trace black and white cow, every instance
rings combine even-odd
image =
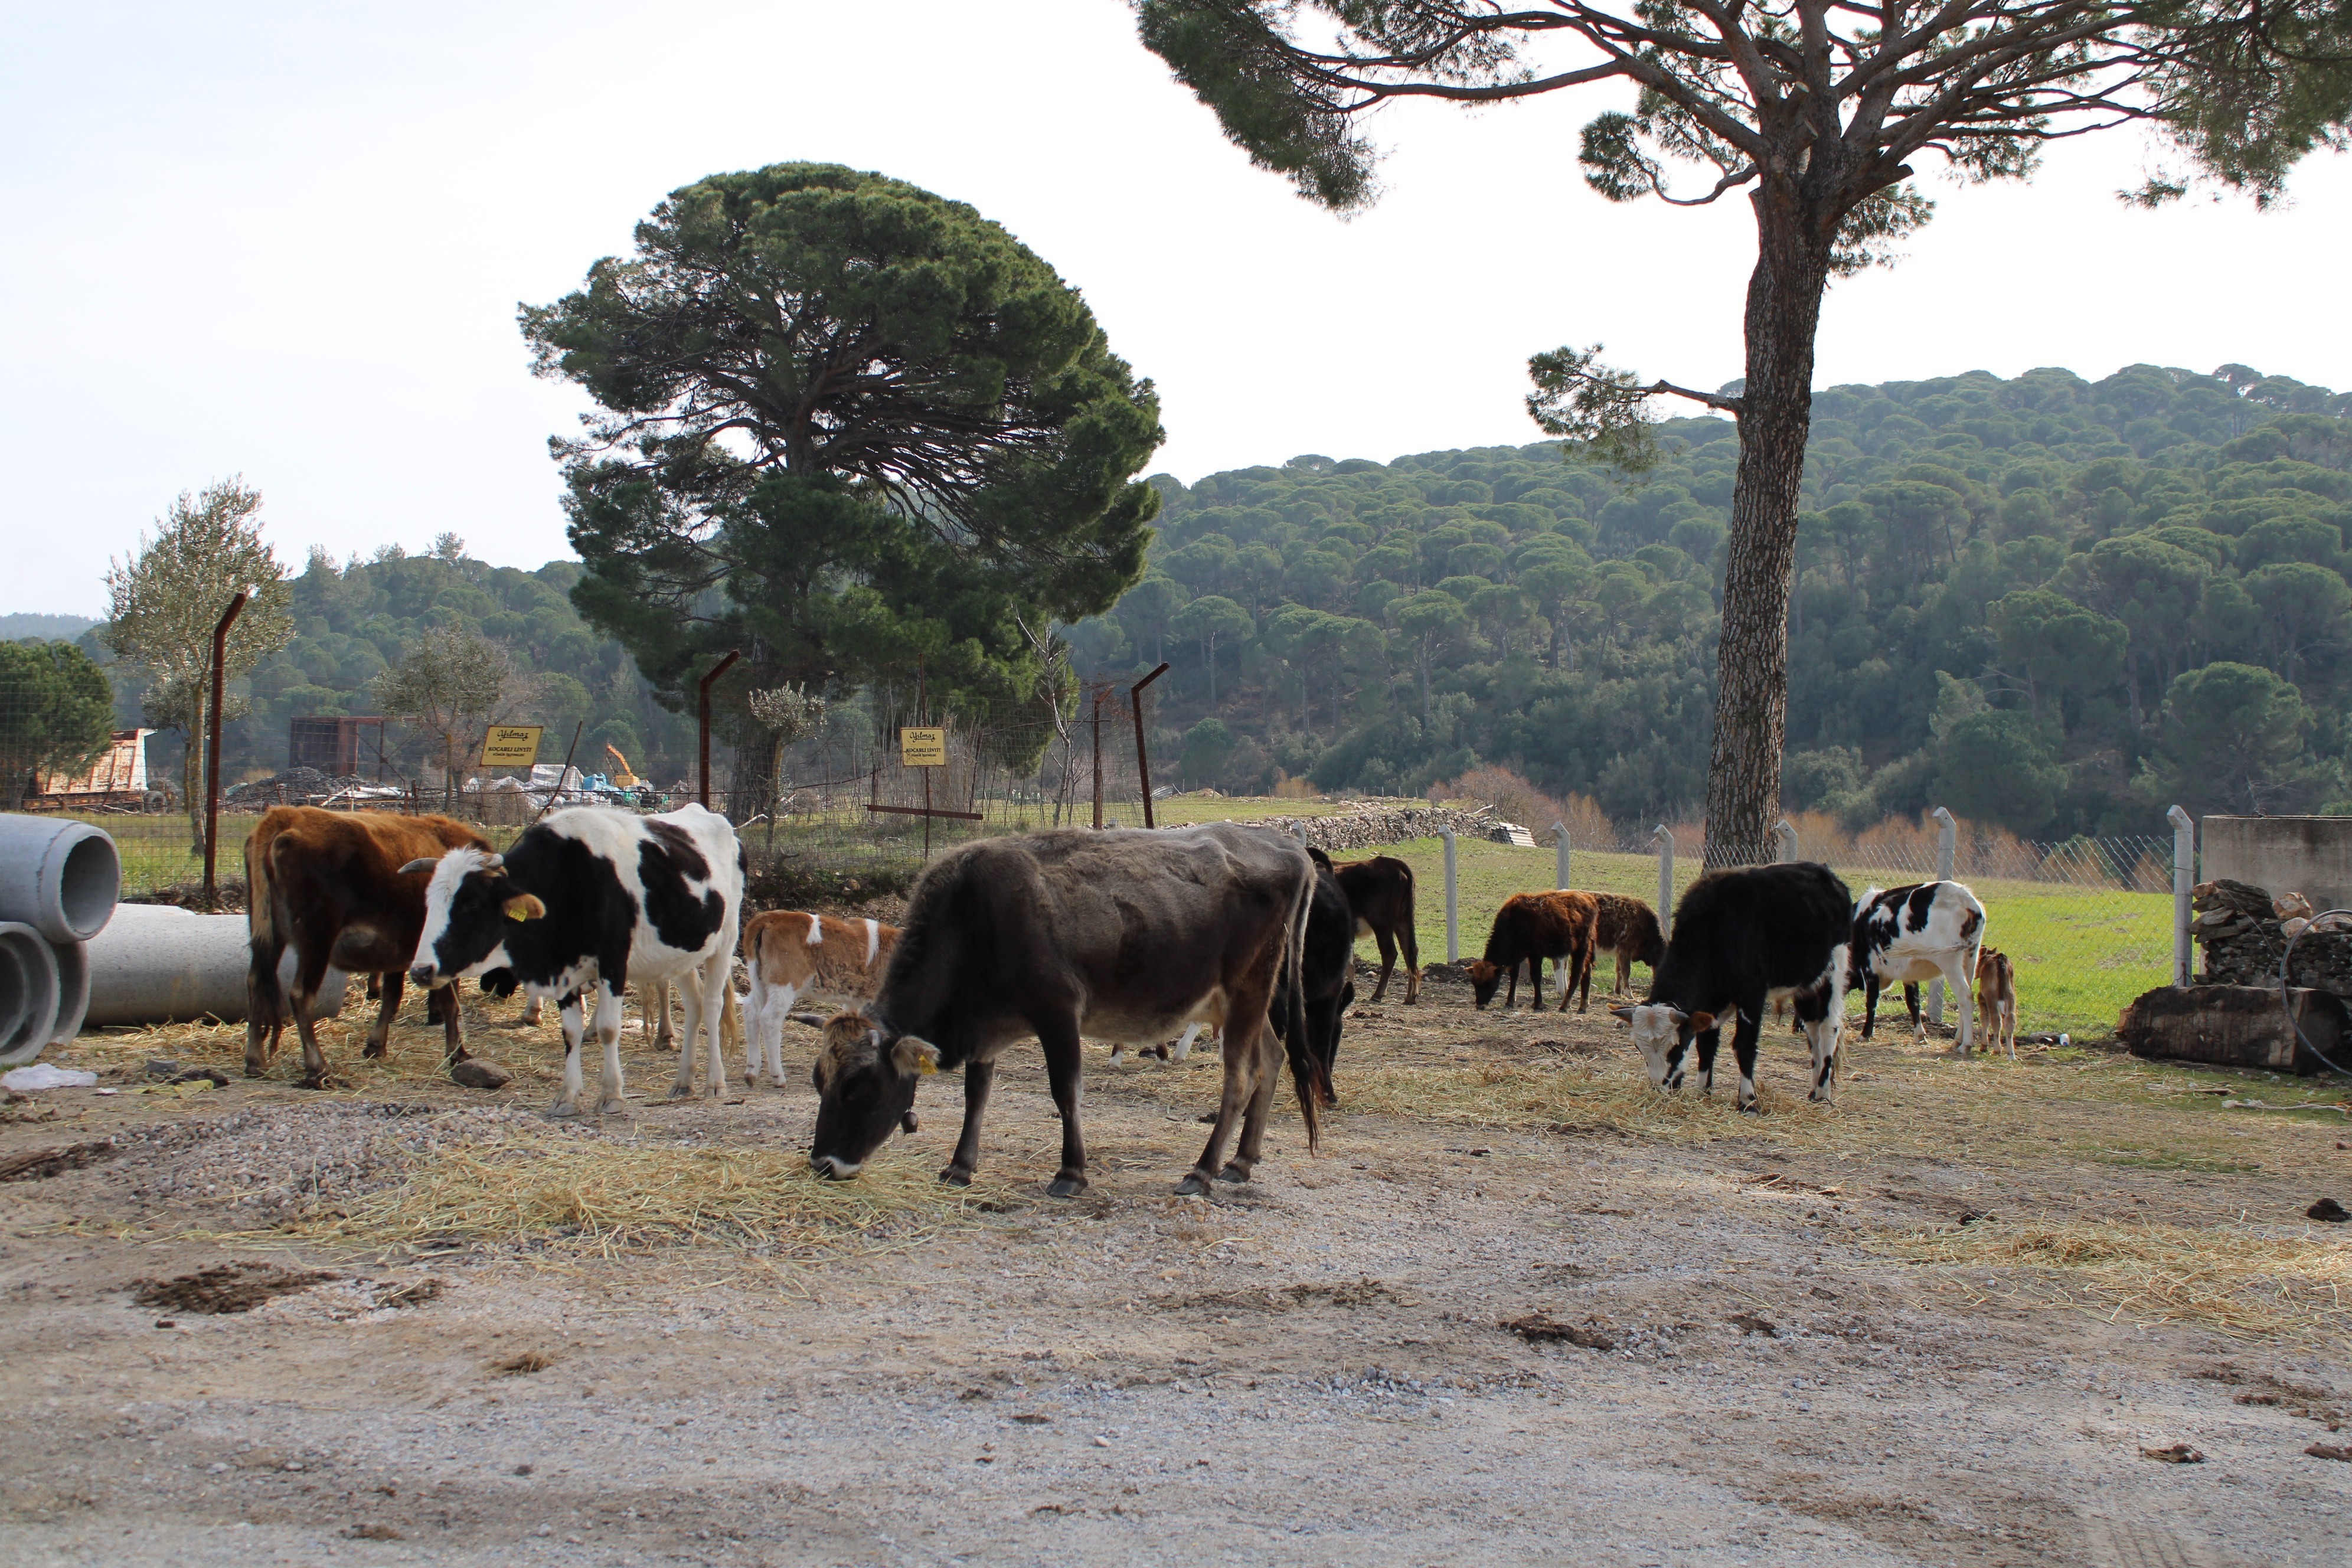
[[[404,868],[431,870],[425,924],[410,973],[416,984],[436,986],[503,969],[530,996],[557,999],[566,1044],[564,1084],[551,1115],[579,1115],[583,1038],[590,1017],[604,1050],[602,1113],[625,1110],[618,1047],[625,985],[677,981],[687,1027],[673,1098],[691,1095],[698,1044],[708,1035],[707,1093],[719,1094],[725,1084],[719,1007],[705,1005],[727,987],[740,919],[745,865],[735,833],[725,817],[693,805],[654,817],[593,805],[556,812],[525,831],[502,856],[463,848]]]
[[[1968,1004],[1986,924],[1985,910],[1968,887],[1957,881],[1938,880],[1885,889],[1867,889],[1854,912],[1851,933],[1850,971],[1843,988],[1865,990],[1864,1040],[1873,1036],[1875,1006],[1882,990],[1902,984],[1911,1022],[1923,1039],[1917,988],[1919,983],[1942,978],[1959,1010],[1956,1055],[1968,1056],[1972,1047],[1973,1014]]]
[[[1685,1056],[1696,1042],[1700,1089],[1710,1091],[1721,1023],[1728,1014],[1735,1026],[1733,1047],[1739,1071],[1738,1110],[1756,1110],[1755,1063],[1762,1014],[1775,997],[1789,996],[1812,1051],[1809,1100],[1826,1102],[1832,1098],[1853,909],[1851,889],[1827,868],[1815,863],[1790,863],[1712,872],[1687,889],[1676,907],[1671,936],[1654,971],[1650,997],[1643,1005],[1612,1007],[1613,1015],[1629,1024],[1654,1087],[1679,1089],[1686,1071]]]
[[[1283,1058],[1266,1016],[1280,972],[1289,975],[1288,1056],[1311,1150],[1319,1142],[1315,1065],[1308,1058],[1299,958],[1317,870],[1297,841],[1270,830],[1223,824],[1176,830],[1060,830],[976,841],[937,860],[913,889],[898,945],[873,1002],[829,1021],[812,1077],[821,1097],[810,1156],[814,1169],[832,1179],[854,1177],[911,1108],[919,1076],[943,1068],[964,1071],[965,1121],[944,1181],[968,1184],[977,1165],[979,1134],[1000,1052],[1027,1036],[1041,1041],[1063,1131],[1061,1165],[1047,1191],[1068,1197],[1088,1185],[1081,1125],[1082,1036],[1140,1045],[1162,1041],[1192,1020],[1224,1029],[1223,1094],[1205,1150],[1177,1191],[1202,1194],[1213,1179],[1245,1182],[1262,1153],[1265,1120]],[[1225,1142],[1238,1120],[1243,1130],[1231,1163],[1219,1166]]]

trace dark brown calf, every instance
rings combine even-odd
[[[245,844],[251,959],[245,1069],[248,1077],[264,1077],[289,1013],[303,1048],[305,1087],[326,1088],[329,1075],[315,1038],[310,1010],[328,967],[382,978],[382,1007],[365,1039],[364,1056],[381,1058],[424,924],[426,874],[400,874],[404,864],[461,847],[491,849],[478,832],[450,818],[278,806],[266,813]],[[458,1009],[452,996],[442,1006],[447,1060],[465,1060]],[[281,992],[278,965],[289,944],[298,955],[291,995]]]
[[[1507,1007],[1515,1004],[1517,972],[1526,963],[1534,987],[1533,1010],[1542,1011],[1541,977],[1543,959],[1549,958],[1566,969],[1569,978],[1559,1010],[1566,1012],[1569,995],[1582,983],[1588,991],[1596,915],[1593,895],[1580,892],[1558,891],[1514,895],[1497,910],[1483,958],[1469,964],[1476,1006],[1485,1007],[1499,984],[1507,975]]]
[[[1594,937],[1595,966],[1600,953],[1612,952],[1616,963],[1612,994],[1624,994],[1630,984],[1632,966],[1638,962],[1654,968],[1664,955],[1665,944],[1658,919],[1651,906],[1636,897],[1609,893],[1592,893],[1597,910]],[[1589,998],[1589,972],[1584,992]],[[1579,1011],[1586,1010],[1580,999]]]
[[[1421,975],[1417,954],[1413,874],[1408,863],[1393,857],[1375,856],[1363,861],[1334,862],[1331,868],[1355,918],[1355,936],[1370,936],[1376,941],[1381,958],[1381,974],[1370,1002],[1380,1003],[1393,972],[1400,945],[1407,965],[1406,1005],[1417,1002]]]

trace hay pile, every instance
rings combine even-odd
[[[2014,1271],[2005,1285],[1986,1279],[1989,1297],[2091,1310],[2111,1321],[2121,1315],[2149,1322],[2188,1321],[2245,1334],[2319,1332],[2339,1337],[2352,1333],[2352,1242],[2269,1229],[2052,1222],[1993,1223],[1880,1239],[1868,1245],[1874,1251],[1916,1263]]]
[[[718,1246],[793,1263],[901,1248],[1010,1205],[1005,1194],[944,1187],[913,1157],[879,1159],[852,1184],[820,1182],[800,1155],[770,1149],[683,1146],[566,1132],[515,1131],[499,1139],[439,1148],[416,1163],[404,1179],[353,1200],[300,1227],[314,1238],[368,1247],[492,1245],[563,1256],[608,1258],[683,1246]]]

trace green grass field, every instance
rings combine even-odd
[[[2150,987],[2167,984],[2170,942],[2170,897],[2035,883],[1986,880],[1970,884],[1988,911],[1988,942],[2009,954],[2017,967],[2020,1032],[2062,1031],[2103,1036],[2112,1031],[2121,1008]],[[1511,894],[1552,888],[1556,869],[1555,852],[1457,838],[1457,923],[1461,957],[1479,955],[1496,909]],[[1417,881],[1416,928],[1424,963],[1446,958],[1443,841],[1432,837],[1381,848],[1412,865]],[[1576,851],[1570,869],[1574,887],[1658,900],[1658,875],[1655,857]],[[1858,897],[1866,887],[1896,883],[1894,873],[1839,868]],[[1679,855],[1674,867],[1676,897],[1700,874],[1697,855]],[[1614,962],[1603,961],[1599,983],[1608,984]],[[1375,945],[1366,940],[1358,949],[1368,959],[1377,958]],[[1649,972],[1637,965],[1633,984],[1646,987]]]

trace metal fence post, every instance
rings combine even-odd
[[[719,662],[699,680],[698,693],[698,804],[708,811],[710,793],[710,689],[713,683],[741,658],[740,649],[730,650]]]
[[[1948,808],[1938,805],[1930,815],[1938,824],[1937,878],[1940,880],[1951,880],[1954,875],[1956,849],[1957,823]],[[1943,1021],[1945,997],[1943,982],[1939,979],[1930,982],[1927,995],[1927,1013],[1930,1023],[1940,1026]]]
[[[1457,862],[1455,834],[1452,828],[1441,829],[1444,845],[1446,952],[1448,963],[1459,963],[1460,950],[1458,931]]]
[[[1654,839],[1658,847],[1659,868],[1659,891],[1657,910],[1662,934],[1671,937],[1672,928],[1673,875],[1675,843],[1671,833],[1664,824],[1660,824],[1654,829]]]
[[[225,697],[226,640],[229,630],[250,598],[259,591],[257,585],[240,589],[227,604],[214,630],[211,647],[210,710],[208,717],[208,752],[204,765],[205,788],[204,865],[202,892],[202,906],[208,911],[216,909],[216,859],[218,830],[219,781],[222,745],[221,711]],[[197,744],[199,737],[190,736],[189,744]]]
[[[1774,832],[1780,843],[1779,860],[1783,863],[1793,862],[1800,858],[1800,842],[1797,831],[1785,818],[1775,826]]]
[[[1571,887],[1570,873],[1570,861],[1571,850],[1569,832],[1563,823],[1556,822],[1554,826],[1556,839],[1556,889],[1566,889]]]
[[[2168,818],[2174,826],[2173,920],[2173,984],[2185,987],[2190,984],[2193,967],[2190,931],[2191,890],[2196,869],[2195,821],[2182,807],[2176,804],[2168,810]]]

